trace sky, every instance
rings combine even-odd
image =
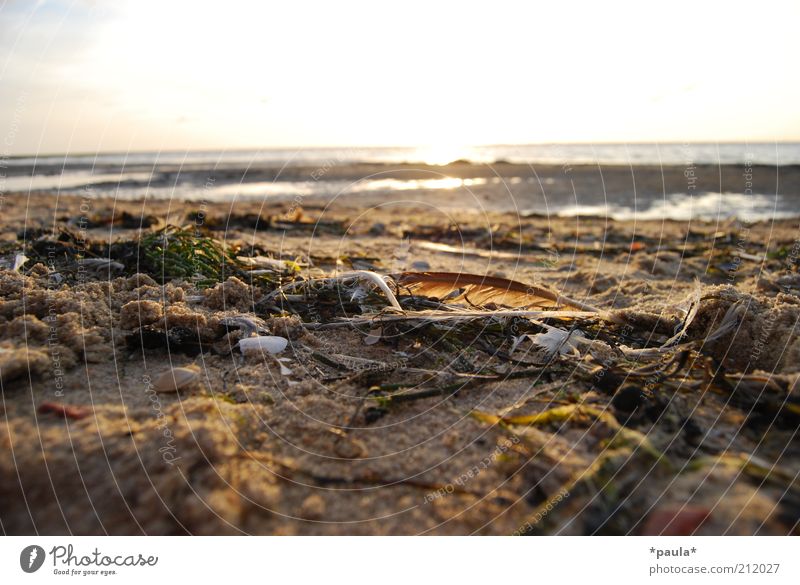
[[[117,2],[0,0],[0,154],[323,146],[444,146],[565,142],[800,141],[800,83],[796,61],[800,53],[800,2],[552,2],[416,2],[291,1],[250,3],[233,0],[190,3],[146,0]]]

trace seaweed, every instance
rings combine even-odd
[[[137,259],[143,260],[148,274],[156,276],[162,281],[177,279],[196,279],[199,286],[204,286],[223,281],[230,276],[241,274],[241,270],[233,253],[211,237],[201,235],[191,229],[168,226],[156,232],[146,235],[138,242],[141,252]]]
[[[237,255],[238,249],[230,247],[196,229],[169,225],[154,231],[144,233],[133,239],[121,239],[110,243],[98,240],[86,240],[84,236],[67,228],[61,228],[56,235],[41,236],[24,247],[28,258],[25,267],[29,268],[38,263],[43,263],[52,271],[70,279],[87,278],[107,278],[119,274],[131,275],[143,272],[162,283],[177,279],[190,281],[202,288],[221,282],[234,275],[253,284],[272,288],[294,277],[299,268],[296,263],[289,261],[270,261],[261,257],[252,258]]]

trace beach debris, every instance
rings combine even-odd
[[[91,408],[74,405],[65,404],[60,402],[47,401],[39,405],[37,412],[41,414],[45,414],[52,413],[64,417],[65,419],[78,420],[85,418],[91,415],[92,411]]]
[[[277,336],[266,335],[264,336],[251,337],[239,340],[238,346],[243,355],[248,356],[263,355],[265,352],[271,354],[277,354],[283,351],[288,346],[288,339]]]
[[[338,278],[344,281],[355,279],[368,282],[375,285],[386,297],[392,307],[402,311],[402,309],[394,294],[386,283],[383,277],[374,272],[365,270],[359,270],[340,275]]]
[[[121,272],[126,267],[121,263],[108,258],[83,258],[77,260],[77,264],[82,268],[93,272],[97,274],[108,273],[114,273]]]
[[[243,267],[249,269],[249,274],[265,274],[271,272],[280,274],[298,272],[301,270],[301,265],[296,261],[278,259],[265,256],[258,255],[256,256],[236,256],[237,262]]]
[[[370,292],[362,288],[362,283],[372,284],[382,292],[391,307],[399,311],[403,310],[396,297],[382,276],[374,272],[365,270],[359,270],[341,274],[336,276],[298,281],[279,287],[269,298],[281,298],[285,300],[289,300],[286,293],[297,290],[303,290],[307,292],[314,292],[315,296],[319,295],[326,289],[332,289],[337,286],[344,287],[347,291],[346,295],[340,293],[339,298],[343,297],[349,299],[354,303],[359,303],[367,297]]]
[[[715,341],[734,331],[739,326],[747,311],[747,306],[744,301],[740,300],[731,305],[723,317],[718,327],[704,339],[704,343]]]
[[[292,360],[289,358],[276,358],[279,365],[281,375],[288,376],[292,375],[293,370],[284,364],[291,363]]]
[[[450,323],[454,324],[485,321],[500,322],[518,318],[529,320],[540,319],[559,319],[567,321],[578,319],[606,320],[607,313],[568,310],[560,311],[501,309],[499,310],[446,310],[434,310],[406,311],[402,313],[387,313],[379,315],[379,320],[382,325],[391,324],[405,324],[417,328],[422,325]],[[322,330],[365,325],[376,326],[376,315],[363,315],[320,323],[302,323],[305,328],[311,330]]]
[[[155,392],[162,393],[174,393],[180,390],[188,388],[197,384],[200,379],[200,369],[196,366],[189,366],[185,367],[175,367],[165,371],[154,380],[152,387]]]
[[[578,356],[580,355],[576,342],[578,338],[582,337],[582,332],[576,330],[570,332],[553,327],[549,327],[547,332],[523,336],[528,339],[535,345],[544,349],[548,357],[554,357],[556,354]]]
[[[607,443],[607,447],[633,447],[641,449],[655,460],[662,460],[663,454],[654,447],[647,435],[633,429],[627,428],[618,422],[610,411],[582,404],[570,404],[555,407],[532,415],[504,416],[475,410],[471,413],[473,417],[482,422],[494,425],[501,423],[508,425],[524,427],[573,422],[584,425],[591,426],[595,424],[602,424],[615,433]]]
[[[237,329],[241,330],[244,337],[251,337],[255,335],[268,335],[269,331],[264,321],[258,317],[241,314],[242,315],[227,316],[220,320],[220,324],[229,329]]]
[[[424,241],[414,243],[414,247],[430,251],[461,256],[467,258],[471,257],[488,259],[493,260],[501,260],[531,263],[539,263],[543,262],[543,258],[524,254],[519,254],[492,249],[486,250],[475,248],[458,247],[436,242],[430,242]],[[415,263],[410,266],[416,269]]]
[[[527,284],[503,278],[477,274],[438,272],[405,272],[392,276],[400,290],[405,290],[410,294],[436,298],[443,302],[464,302],[471,306],[482,307],[489,305],[518,308],[556,309],[564,305],[591,311],[599,311],[595,308],[568,298],[541,286]]]
[[[60,284],[65,281],[65,277],[58,272],[50,272],[48,275],[48,280],[51,286],[56,286]]]

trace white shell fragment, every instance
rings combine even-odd
[[[171,393],[193,385],[197,383],[199,379],[199,372],[196,368],[190,367],[175,367],[164,372],[155,379],[152,386],[153,390],[160,393]]]
[[[382,328],[376,328],[369,331],[368,335],[364,339],[364,343],[367,345],[373,345],[377,343],[381,340],[382,334]]]
[[[258,336],[242,339],[238,343],[240,350],[244,356],[261,355],[264,353],[277,354],[284,350],[288,344],[288,339],[277,336]]]
[[[28,257],[21,253],[20,253],[15,256],[12,270],[17,273],[29,259]]]

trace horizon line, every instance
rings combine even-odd
[[[370,150],[393,149],[416,149],[437,148],[435,145],[304,145],[290,145],[286,146],[262,146],[226,148],[168,149],[135,149],[126,151],[110,149],[94,151],[30,153],[0,156],[7,160],[25,158],[71,156],[78,157],[89,156],[163,153],[167,154],[184,153],[216,153],[294,150],[316,150],[357,149]],[[482,144],[454,146],[454,149],[461,148],[471,149],[476,148],[547,146],[626,146],[663,145],[667,146],[686,145],[800,145],[800,138],[792,140],[765,141],[761,140],[713,141],[640,141],[622,142],[618,141],[584,142],[547,142]]]

